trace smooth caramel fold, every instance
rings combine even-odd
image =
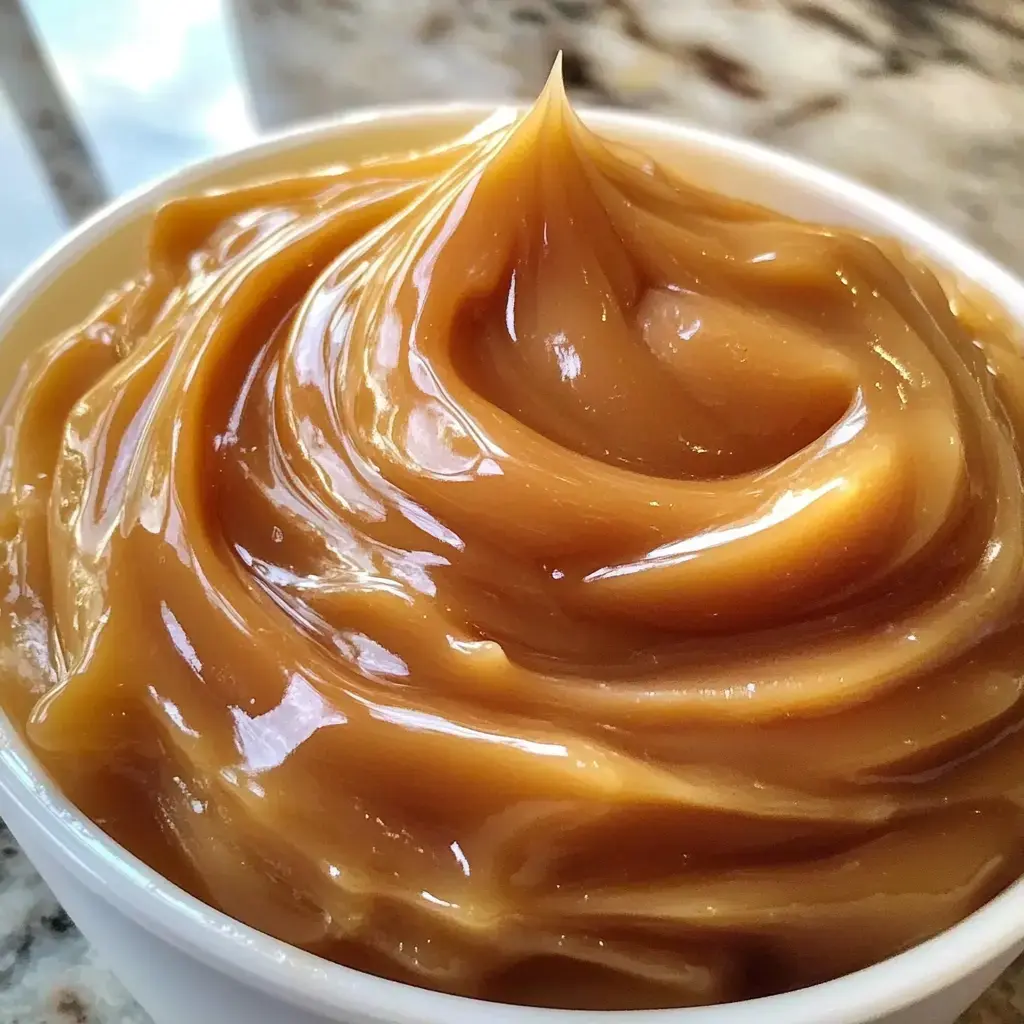
[[[156,216],[146,267],[78,328],[42,346],[16,378],[0,412],[0,590],[5,594],[0,698],[70,798],[121,842],[213,905],[282,939],[365,970],[457,993],[541,1005],[599,1008],[700,1005],[784,990],[863,967],[957,922],[1020,874],[1024,861],[1024,601],[1024,364],[1006,320],[983,298],[965,296],[894,244],[796,220],[692,186],[675,170],[595,135],[571,111],[556,75],[528,114],[434,151],[170,202]]]

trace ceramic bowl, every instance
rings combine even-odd
[[[157,1024],[479,1024],[583,1024],[596,1014],[495,1005],[426,991],[366,975],[302,952],[225,916],[177,888],[112,841],[64,799],[11,726],[0,715],[0,814],[78,925]],[[382,152],[397,131],[410,148],[456,137],[495,112],[493,107],[451,104],[366,111],[290,131],[240,151],[187,168],[112,204],[83,224],[28,269],[0,299],[0,382],[13,380],[13,370],[33,345],[83,318],[106,290],[138,272],[151,211],[167,197],[266,175],[343,163]],[[855,974],[790,994],[709,1008],[600,1014],[604,1024],[951,1024],[1024,949],[1024,884],[1022,880],[959,924],[926,943]],[[806,219],[846,224],[893,236],[992,293],[1016,321],[1024,325],[1024,285],[975,249],[898,203],[820,168],[751,144],[687,126],[625,113],[594,111],[584,115],[600,132],[636,141],[706,184]]]

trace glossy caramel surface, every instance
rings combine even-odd
[[[122,843],[206,901],[271,934],[348,965],[445,991],[513,1002],[595,1009],[709,1004],[794,988],[860,968],[946,928],[995,894],[1024,868],[1024,487],[1024,364],[1011,328],[983,296],[967,295],[891,243],[792,219],[688,185],[684,173],[591,134],[552,83],[529,114],[436,150],[171,202],[157,214],[146,267],[78,328],[43,345],[17,375],[0,410],[1,701],[69,797]]]

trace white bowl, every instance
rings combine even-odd
[[[376,978],[314,957],[234,921],[175,887],[112,841],[63,798],[6,719],[0,716],[0,812],[48,884],[127,987],[159,1024],[478,1024],[576,1024],[595,1014],[493,1005],[426,991]],[[43,257],[0,298],[0,381],[34,343],[83,317],[106,289],[137,272],[149,214],[156,204],[174,194],[235,183],[253,176],[350,161],[381,150],[383,137],[400,127],[410,145],[425,145],[456,136],[495,111],[492,106],[458,105],[368,111],[295,130],[179,172],[100,211]],[[604,1024],[951,1024],[1024,949],[1024,879],[958,925],[920,946],[855,974],[805,990],[764,999],[709,1008],[600,1014]],[[585,118],[606,134],[635,139],[707,184],[807,219],[842,223],[893,236],[988,290],[1024,326],[1024,285],[979,252],[895,202],[833,174],[760,147],[682,125],[618,112],[591,112]]]

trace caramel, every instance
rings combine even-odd
[[[12,382],[0,415],[1,702],[68,797],[120,842],[210,904],[286,941],[360,969],[448,992],[529,1004],[599,1009],[702,1005],[792,989],[866,966],[956,923],[1024,871],[1024,486],[1024,363],[1007,320],[983,297],[968,296],[893,243],[792,219],[688,184],[683,173],[595,135],[571,111],[556,79],[527,114],[438,149],[168,202],[156,215],[146,266],[83,325],[41,346]]]

